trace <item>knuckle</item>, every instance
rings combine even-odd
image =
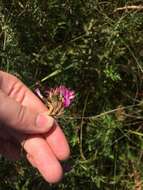
[[[17,113],[16,121],[15,125],[19,127],[22,127],[24,125],[25,117],[26,108],[23,106],[19,106]]]
[[[26,90],[25,92],[25,88],[24,88],[22,83],[18,80],[16,80],[11,87],[11,89],[9,91],[8,96],[13,97],[19,102],[22,102],[25,96]]]

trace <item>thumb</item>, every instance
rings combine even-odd
[[[45,113],[38,113],[38,110],[32,111],[34,110],[31,110],[27,107],[23,106],[19,103],[17,102],[13,99],[9,97],[1,90],[0,91],[0,123],[4,124],[3,126],[16,130],[19,132],[31,134],[34,133],[44,133],[50,130],[54,124],[54,119],[47,114]]]

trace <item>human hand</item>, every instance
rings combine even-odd
[[[68,158],[70,153],[69,146],[65,137],[62,131],[56,121],[51,117],[46,115],[47,109],[43,103],[19,80],[14,76],[4,72],[0,71],[0,134],[0,144],[3,144],[0,148],[0,154],[4,155],[10,159],[19,159],[20,155],[21,145],[22,145],[26,153],[26,157],[33,166],[37,168],[42,175],[48,182],[53,183],[58,182],[61,178],[63,174],[62,168],[60,164],[60,160],[64,160]]]

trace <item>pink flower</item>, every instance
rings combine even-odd
[[[40,91],[38,87],[37,89],[36,87],[35,92],[40,99],[43,99],[43,96]]]
[[[64,109],[65,108],[69,107],[71,103],[75,97],[75,92],[73,90],[69,90],[71,89],[64,87],[66,86],[61,85],[61,86],[54,88],[49,89],[51,90],[45,91],[45,95],[47,96],[43,96],[38,88],[35,91],[39,98],[44,102],[47,107],[49,111],[49,115],[61,115],[63,113]]]
[[[59,95],[63,97],[63,103],[65,108],[68,107],[69,107],[69,106],[74,98],[75,98],[75,94],[74,91],[73,91],[69,89],[64,86],[60,86],[55,89],[57,92],[58,94],[59,92]]]

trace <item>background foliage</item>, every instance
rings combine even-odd
[[[88,0],[44,0],[40,1],[36,0],[0,0],[0,68],[17,76],[22,80],[33,90],[37,81],[40,81],[43,86],[47,85],[51,87],[64,84],[77,92],[76,100],[71,109],[59,120],[69,140],[72,152],[70,161],[63,163],[65,170],[69,170],[61,183],[54,185],[48,185],[30,165],[24,160],[20,162],[12,163],[2,158],[0,160],[0,189],[21,190],[71,189],[72,190],[81,189],[112,190],[141,190],[143,177],[143,141],[142,137],[143,119],[143,9],[124,9],[123,7],[133,5],[137,6],[142,5],[142,0],[118,0],[114,1]],[[119,11],[119,7],[123,8]]]

